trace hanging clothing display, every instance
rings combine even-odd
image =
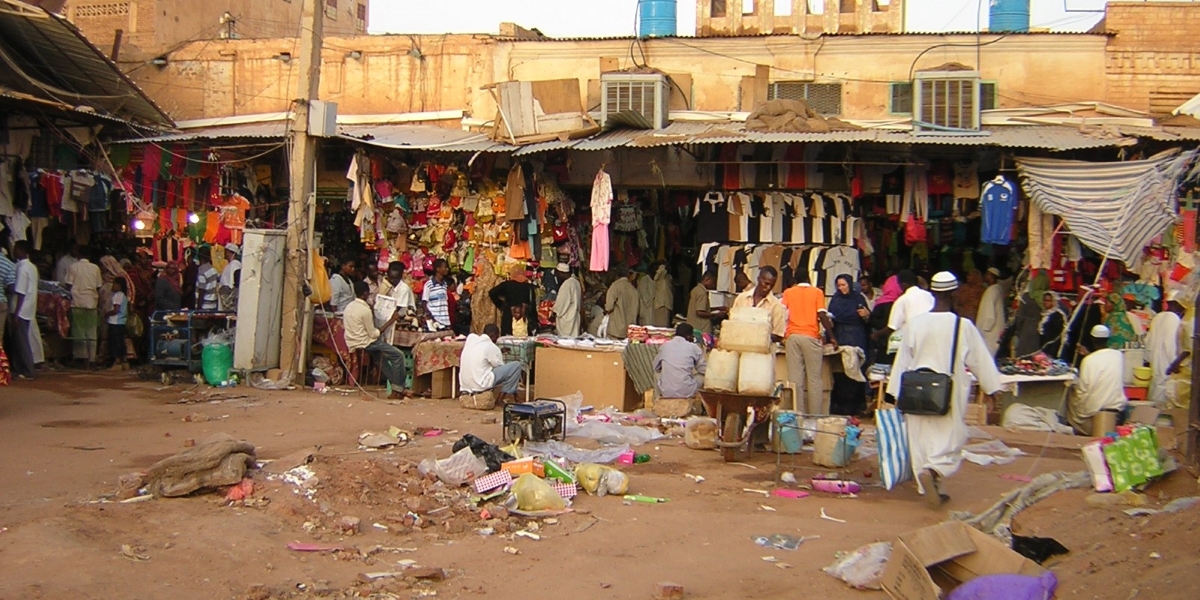
[[[610,175],[602,169],[597,174],[593,183],[590,205],[592,214],[592,238],[590,263],[589,267],[591,271],[601,272],[609,270],[609,225],[611,218],[613,195]]]
[[[981,193],[982,231],[982,242],[990,244],[1007,245],[1011,243],[1012,226],[1018,208],[1017,197],[1014,186],[1002,176],[998,176],[983,186]]]

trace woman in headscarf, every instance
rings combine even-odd
[[[657,327],[669,327],[671,322],[671,314],[674,304],[674,284],[665,264],[659,264],[653,280],[654,288],[651,310],[651,314],[648,324]]]
[[[1068,317],[1061,307],[1058,295],[1053,292],[1045,292],[1042,297],[1042,305],[1043,309],[1042,316],[1038,324],[1039,341],[1041,350],[1053,358],[1059,358],[1061,354],[1062,342],[1062,336]]]
[[[871,314],[867,307],[867,299],[854,288],[853,278],[847,274],[841,274],[836,279],[836,293],[828,302],[828,312],[834,324],[834,336],[840,346],[849,346],[861,349],[864,355],[862,366],[864,377],[866,367],[872,363],[867,321]],[[856,415],[862,413],[866,406],[866,384],[851,378],[844,373],[835,373],[831,396],[830,413],[840,415]]]
[[[873,346],[873,358],[876,363],[891,364],[894,358],[894,354],[888,354],[889,335],[887,333],[887,325],[893,304],[903,293],[897,276],[893,275],[885,281],[880,293],[876,299],[867,323],[870,329]]]
[[[500,282],[491,263],[486,260],[477,260],[475,264],[477,269],[477,275],[474,281],[474,289],[471,296],[471,309],[472,313],[471,326],[471,333],[482,334],[483,329],[489,324],[499,325],[501,318],[501,311],[491,300],[490,293]]]
[[[1124,349],[1127,343],[1138,341],[1138,336],[1126,311],[1126,304],[1120,294],[1112,293],[1107,297],[1107,305],[1109,312],[1104,324],[1108,327],[1111,332],[1107,348],[1114,349]]]
[[[1012,328],[1012,333],[1016,338],[1014,352],[1015,357],[1023,357],[1036,353],[1041,347],[1041,342],[1038,330],[1042,318],[1044,297],[1049,290],[1049,276],[1043,273],[1032,278],[1028,284],[1026,293],[1021,296],[1020,302]],[[1002,343],[1001,355],[1005,347]]]
[[[966,283],[961,285],[955,293],[955,305],[956,311],[960,317],[969,319],[974,322],[977,318],[980,304],[986,287],[981,274],[978,270],[973,269],[967,272]]]

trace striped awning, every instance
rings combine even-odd
[[[1062,218],[1072,233],[1093,250],[1130,265],[1135,262],[1152,239],[1166,232],[1178,218],[1178,186],[1188,166],[1196,158],[1197,150],[1184,153],[1174,148],[1144,160],[1105,163],[1041,158],[1018,158],[1017,163],[1024,190],[1042,211]]]

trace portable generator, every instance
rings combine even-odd
[[[540,398],[532,402],[505,405],[503,411],[503,439],[508,442],[563,440],[566,436],[566,407],[564,401]]]

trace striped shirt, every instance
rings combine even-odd
[[[449,327],[450,323],[448,288],[448,283],[444,281],[439,283],[431,278],[425,285],[422,295],[422,299],[427,305],[430,312],[439,325]]]
[[[197,309],[202,310],[218,310],[218,302],[217,293],[219,281],[219,274],[215,268],[210,264],[205,264],[200,266],[200,271],[197,276],[196,283],[197,305]]]
[[[16,285],[16,265],[4,254],[0,252],[0,303],[5,303],[5,295],[9,289]]]

